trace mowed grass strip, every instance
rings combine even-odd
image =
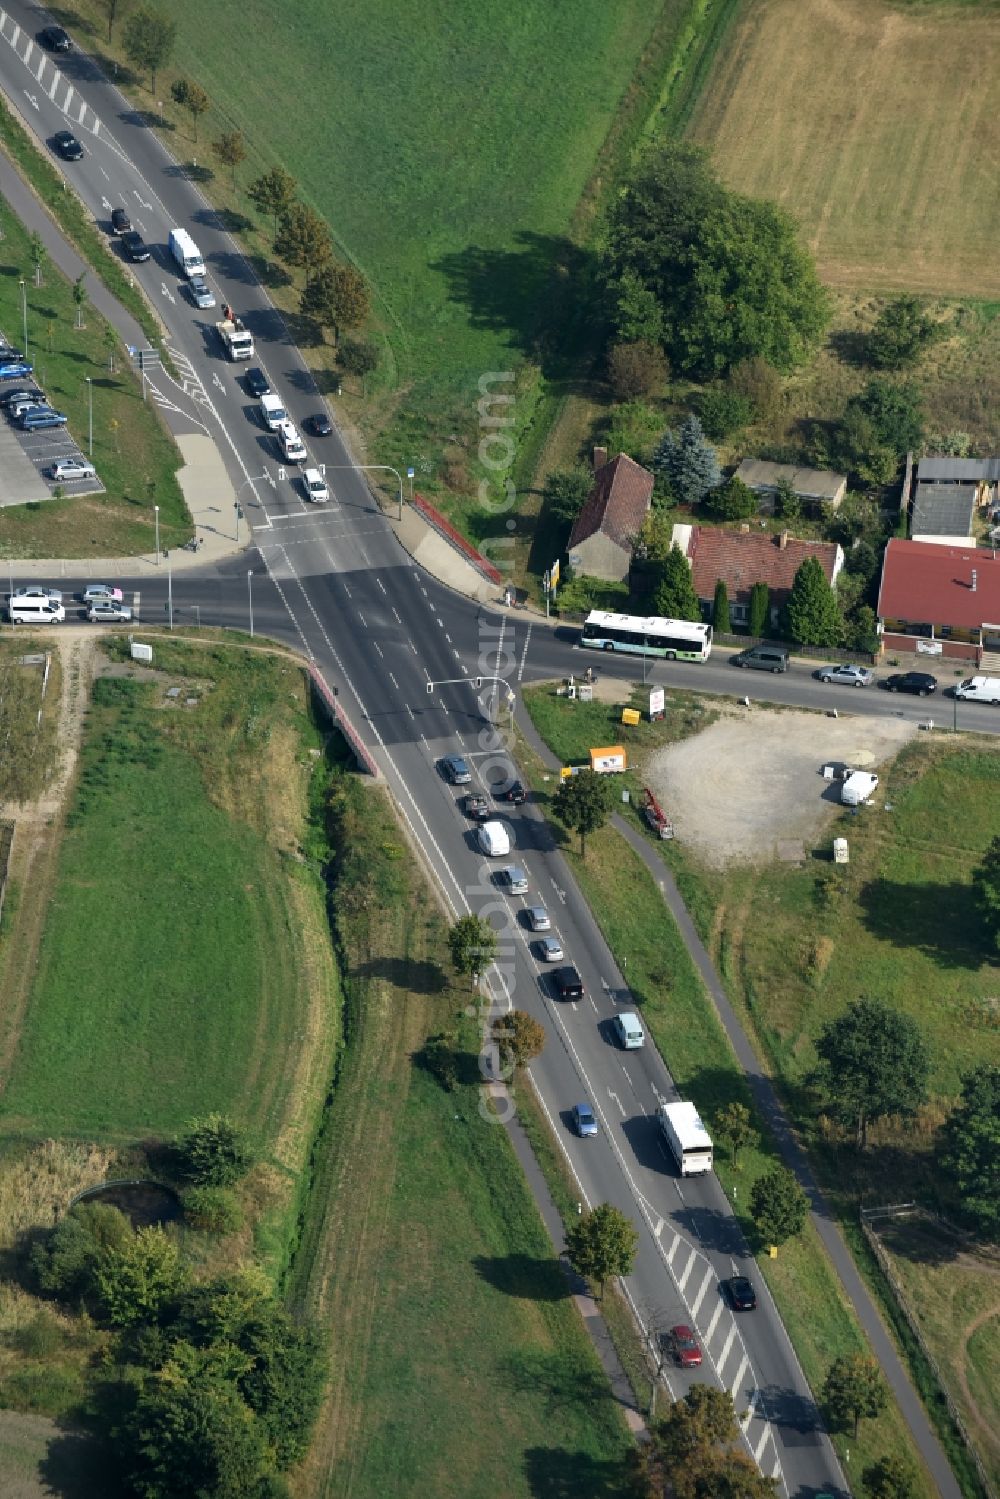
[[[587,1496],[618,1496],[628,1438],[503,1128],[482,1115],[476,1065],[477,1023],[465,1013],[469,995],[451,983],[443,922],[410,862],[387,803],[348,780],[337,791],[335,845],[354,851],[340,869],[333,900],[346,965],[350,1036],[328,1120],[313,1159],[314,1185],[291,1289],[330,1327],[333,1365],[330,1395],[298,1494],[383,1499],[388,1493],[463,1499],[469,1494],[508,1499],[563,1492]],[[462,1050],[459,1086],[449,1093],[421,1063],[425,1039],[437,1030],[452,1033]]]
[[[233,1114],[269,1143],[302,1100],[289,1098],[300,1061],[301,1033],[313,1030],[307,984],[300,979],[297,937],[300,931],[280,854],[266,828],[225,808],[226,770],[213,775],[214,764],[229,757],[231,778],[266,801],[252,761],[266,762],[266,735],[255,745],[253,676],[237,674],[236,682],[197,689],[198,707],[163,706],[166,685],[103,679],[95,687],[77,789],[61,851],[59,884],[48,915],[25,1024],[0,1116],[4,1131],[118,1138],[172,1133],[194,1114],[216,1109]],[[262,703],[266,686],[273,702],[280,684],[267,662],[254,664]],[[199,758],[183,741],[188,733],[206,738],[213,758]],[[328,1057],[329,1037],[320,1026],[312,1039]]]
[[[708,147],[726,182],[745,193],[777,200],[795,215],[827,281],[842,286],[995,297],[1000,293],[1000,270],[995,252],[995,165],[1000,147],[1000,122],[991,100],[1000,59],[1000,35],[994,3],[901,5],[882,0],[758,0],[746,7],[727,45],[720,51],[691,123],[692,138]]]

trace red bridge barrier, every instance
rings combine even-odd
[[[360,769],[378,779],[380,773],[377,765],[365,744],[342,707],[338,697],[326,682],[322,674],[314,664],[309,667],[309,674],[315,690],[330,714],[336,726],[350,745]]]
[[[460,552],[480,573],[490,581],[499,584],[504,583],[503,575],[485,556],[472,546],[442,514],[421,495],[414,493],[412,502],[414,507],[422,514],[432,527]]]

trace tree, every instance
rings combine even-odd
[[[294,201],[279,215],[279,227],[274,246],[276,254],[291,266],[303,268],[311,275],[333,258],[333,248],[330,233],[326,223],[313,209]]]
[[[808,254],[799,245],[792,219],[775,205],[730,193],[717,181],[704,153],[688,145],[672,141],[646,154],[612,210],[604,262],[611,316],[620,336],[650,336],[661,340],[674,366],[687,374],[706,376],[723,373],[740,360],[761,355],[780,370],[800,364],[816,346],[828,322],[828,301]],[[641,293],[652,293],[661,314],[661,333]],[[637,323],[647,330],[636,335]]]
[[[946,1121],[941,1133],[941,1158],[958,1191],[961,1212],[981,1234],[990,1239],[1000,1238],[1000,1065],[984,1063],[963,1077],[960,1102]]]
[[[246,1175],[253,1163],[253,1157],[244,1134],[229,1118],[218,1113],[212,1113],[200,1119],[191,1120],[187,1134],[178,1142],[177,1155],[180,1174],[193,1185],[232,1186]]]
[[[777,371],[763,358],[756,356],[740,361],[731,371],[727,380],[727,389],[750,402],[755,417],[762,421],[771,421],[776,417],[781,405],[781,379]]]
[[[702,616],[700,604],[693,584],[690,566],[686,557],[677,543],[673,543],[663,565],[663,574],[654,599],[656,613],[663,617],[694,621],[700,621]]]
[[[849,403],[844,416],[834,432],[832,459],[863,483],[880,486],[891,482],[898,466],[898,454],[879,438],[874,424],[859,407]],[[820,461],[827,461],[825,454],[819,454]]]
[[[482,975],[495,960],[497,949],[497,936],[491,924],[485,919],[471,913],[457,920],[452,926],[448,935],[449,948],[456,972],[461,976],[471,978],[474,990],[478,987]]]
[[[316,319],[322,326],[331,328],[337,342],[341,326],[354,327],[365,321],[371,308],[366,280],[354,266],[337,263],[327,263],[318,268],[310,277],[302,293],[300,308],[302,315]]]
[[[223,164],[231,169],[232,187],[236,189],[236,171],[240,164],[246,159],[247,149],[243,134],[238,130],[222,133],[213,144],[212,148],[215,154]]]
[[[76,309],[76,327],[81,330],[84,326],[84,315],[87,299],[85,284],[87,272],[85,271],[73,282],[73,298]]]
[[[40,278],[41,269],[45,262],[47,255],[43,239],[37,231],[33,231],[29,236],[28,242],[29,254],[35,275],[36,283]]]
[[[705,438],[700,421],[691,413],[678,430],[667,430],[663,435],[653,457],[653,467],[663,473],[682,502],[693,505],[702,501],[721,482],[721,472],[715,450]]]
[[[582,468],[558,470],[548,475],[543,486],[543,495],[550,514],[561,522],[571,525],[575,521],[593,486],[594,480],[593,474]]]
[[[895,370],[912,367],[939,335],[938,325],[927,315],[919,298],[905,294],[890,301],[882,310],[867,340],[867,356],[870,363],[880,369]]]
[[[31,1268],[41,1292],[67,1300],[86,1299],[95,1291],[97,1266],[107,1251],[122,1248],[131,1237],[133,1230],[126,1216],[109,1204],[83,1202],[70,1209],[44,1241],[35,1245],[31,1254]]]
[[[697,1383],[679,1400],[671,1404],[651,1429],[650,1439],[639,1456],[639,1466],[648,1494],[656,1499],[773,1499],[777,1489],[774,1480],[765,1477],[745,1455],[734,1448],[740,1436],[733,1401],[728,1392]]]
[[[860,412],[870,422],[877,441],[893,451],[898,456],[919,447],[923,439],[923,408],[920,390],[912,381],[894,382],[883,377],[869,380],[862,391],[848,401],[848,409]]]
[[[100,7],[107,16],[108,28],[108,34],[107,38],[109,45],[113,37],[113,28],[119,7],[120,0],[100,0]]]
[[[664,331],[663,314],[655,292],[642,284],[638,276],[629,271],[625,271],[614,281],[612,293],[614,305],[612,319],[619,341],[626,343],[646,342],[661,348]]]
[[[740,1102],[733,1102],[718,1110],[715,1116],[715,1124],[717,1135],[730,1146],[733,1167],[739,1169],[739,1152],[745,1148],[752,1148],[759,1141],[759,1135],[753,1124],[753,1117],[749,1108]]]
[[[168,61],[175,45],[177,29],[176,23],[150,7],[143,6],[131,16],[124,30],[122,45],[127,58],[138,67],[149,70],[151,76],[150,91],[155,95],[157,73]]]
[[[841,1122],[854,1126],[858,1150],[866,1148],[869,1122],[892,1114],[911,1115],[925,1098],[930,1063],[926,1047],[915,1021],[877,999],[863,998],[851,1004],[845,1012],[823,1028],[816,1045],[820,1061],[813,1078],[826,1097],[828,1107]]]
[[[261,212],[271,215],[273,222],[273,236],[277,238],[279,221],[292,207],[297,189],[296,180],[283,168],[278,165],[253,181],[248,189],[248,197]]]
[[[982,862],[973,872],[973,887],[979,910],[995,945],[1000,949],[1000,837],[995,837],[988,846]]]
[[[585,841],[587,836],[602,827],[610,811],[610,788],[608,778],[589,768],[585,768],[563,780],[552,801],[552,813],[563,825],[579,834],[581,858],[586,854]]]
[[[654,562],[665,562],[672,545],[673,524],[662,510],[651,508],[644,521],[636,538],[634,552],[639,559]]]
[[[566,1252],[571,1265],[580,1274],[598,1283],[602,1299],[607,1280],[612,1276],[625,1276],[632,1271],[638,1247],[638,1234],[631,1220],[614,1205],[605,1203],[597,1206],[572,1223],[566,1235]]]
[[[765,636],[770,628],[770,592],[768,583],[758,582],[751,586],[748,614],[748,627],[750,636],[759,638]]]
[[[661,347],[657,342],[647,339],[640,339],[632,342],[618,342],[612,345],[607,356],[608,379],[616,399],[628,400],[661,392],[669,379],[669,368]]]
[[[194,142],[198,141],[198,121],[201,115],[207,111],[211,102],[208,93],[197,83],[184,79],[178,79],[171,86],[171,95],[175,102],[191,114]]]
[[[838,1357],[831,1366],[823,1385],[822,1397],[835,1423],[844,1426],[853,1421],[854,1440],[857,1440],[861,1418],[876,1418],[887,1406],[887,1393],[884,1379],[876,1359],[857,1353]]]
[[[731,620],[727,586],[724,580],[719,579],[716,584],[713,603],[713,630],[715,634],[727,634],[731,632]]]
[[[808,1199],[794,1175],[788,1168],[779,1165],[773,1168],[755,1181],[750,1194],[750,1211],[763,1240],[770,1245],[779,1245],[801,1232],[808,1215]]]
[[[106,1250],[96,1266],[95,1285],[112,1325],[127,1326],[156,1320],[167,1303],[176,1296],[184,1284],[185,1274],[177,1243],[160,1226],[139,1229],[119,1247]]]
[[[786,608],[786,626],[790,637],[798,644],[830,646],[838,644],[842,635],[842,622],[835,595],[818,557],[813,555],[805,558],[797,570]]]
[[[776,511],[781,520],[794,521],[800,517],[802,509],[802,502],[788,478],[781,477],[777,482],[776,489]]]
[[[759,506],[757,496],[754,491],[734,474],[730,479],[709,493],[704,500],[705,507],[712,515],[721,520],[736,521],[745,520],[757,515]]]
[[[494,1038],[499,1046],[505,1069],[510,1073],[524,1067],[540,1053],[544,1046],[545,1032],[541,1024],[524,1011],[515,1009],[500,1018],[494,1026]]]
[[[753,417],[753,406],[749,397],[724,386],[707,389],[702,395],[698,404],[698,413],[704,429],[711,439],[720,440],[748,426]]]
[[[363,378],[377,369],[379,362],[378,347],[369,339],[358,338],[345,335],[338,343],[338,362],[345,372]]]
[[[862,1486],[868,1499],[912,1499],[916,1492],[914,1469],[904,1459],[890,1455],[886,1455],[864,1469],[862,1475]]]
[[[324,1342],[314,1327],[296,1321],[278,1304],[269,1298],[241,1328],[235,1344],[250,1362],[237,1381],[237,1388],[262,1425],[273,1447],[279,1469],[289,1469],[305,1455],[324,1391],[326,1368]]]

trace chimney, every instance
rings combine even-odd
[[[779,549],[783,550],[787,549],[789,534],[788,530],[784,530],[779,533],[778,540]]]
[[[971,590],[974,594],[977,590],[977,570],[973,568],[971,576]]]
[[[607,448],[603,446],[595,446],[593,450],[593,468],[595,473],[605,466],[607,462],[608,452]]]
[[[750,530],[750,526],[749,522],[742,522],[740,525],[740,532],[743,534],[749,534]]]

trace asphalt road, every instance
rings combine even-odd
[[[198,424],[215,439],[253,522],[256,550],[206,573],[176,571],[165,561],[161,578],[136,581],[141,620],[166,622],[169,586],[175,622],[249,626],[294,644],[320,667],[374,753],[420,853],[454,914],[484,909],[501,931],[501,959],[492,992],[498,1012],[513,1003],[542,1018],[550,1039],[532,1074],[580,1183],[581,1201],[618,1203],[640,1227],[640,1250],[628,1290],[644,1323],[661,1327],[682,1321],[697,1326],[706,1354],[702,1371],[670,1375],[675,1393],[697,1378],[715,1377],[734,1394],[748,1448],[788,1494],[845,1493],[846,1484],[780,1320],[762,1284],[758,1312],[736,1317],[722,1304],[719,1279],[752,1263],[715,1177],[679,1180],[664,1153],[653,1117],[658,1100],[676,1097],[668,1072],[652,1047],[623,1054],[609,1040],[609,1021],[628,997],[627,986],[534,807],[515,809],[509,821],[532,891],[513,900],[498,889],[437,763],[445,752],[465,752],[480,786],[493,787],[515,772],[488,718],[495,690],[502,701],[524,681],[581,670],[587,665],[634,677],[635,663],[583,656],[563,633],[471,603],[428,579],[407,559],[338,435],[312,443],[312,458],[326,463],[333,501],[321,511],[306,506],[290,478],[281,479],[277,458],[211,328],[214,313],[200,314],[183,299],[165,247],[170,226],[188,225],[204,254],[219,301],[232,302],[257,339],[259,357],[297,424],[323,405],[281,319],[201,195],[118,92],[83,56],[60,59],[57,72],[31,40],[47,17],[32,5],[13,3],[0,19],[0,86],[43,140],[68,124],[86,144],[86,156],[65,171],[100,220],[124,203],[155,257],[134,272],[160,310],[180,384],[153,377],[167,421]],[[820,687],[799,670],[777,678],[741,673],[716,658],[704,667],[657,665],[656,680],[789,702],[928,717],[928,704]],[[581,970],[587,993],[577,1005],[556,1002],[519,919],[524,904],[546,903],[569,958]],[[602,1121],[598,1139],[578,1142],[568,1128],[567,1110],[586,1097]],[[938,1487],[951,1493],[945,1468]],[[478,696],[471,681],[487,679]]]

